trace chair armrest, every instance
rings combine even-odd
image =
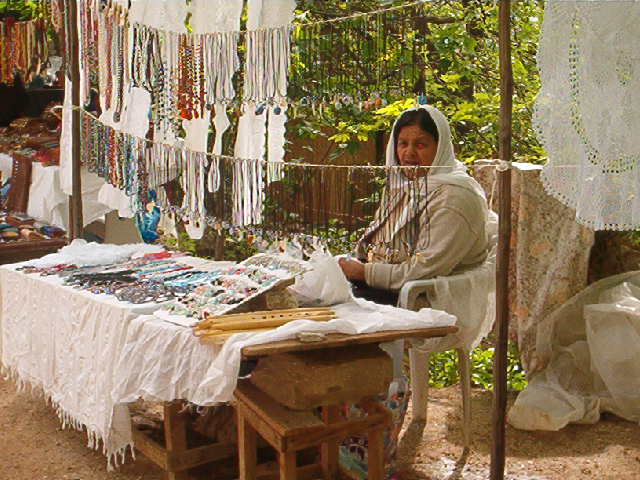
[[[413,310],[414,309],[415,301],[418,296],[422,294],[428,295],[429,289],[434,287],[437,281],[443,280],[449,283],[454,283],[457,281],[467,277],[467,272],[463,272],[463,273],[445,276],[442,276],[429,279],[409,281],[403,285],[399,293],[397,307]]]
[[[409,281],[404,284],[399,293],[397,307],[413,310],[414,308],[416,298],[421,294],[426,294],[429,288],[435,286],[435,279],[428,279],[424,280],[419,280]]]

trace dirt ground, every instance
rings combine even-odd
[[[0,480],[153,480],[162,478],[159,469],[141,455],[115,472],[106,472],[106,460],[101,454],[86,447],[86,437],[82,432],[63,430],[52,408],[41,399],[26,393],[18,393],[12,383],[0,379]],[[605,416],[597,425],[572,425],[559,432],[525,432],[507,428],[507,478],[511,480],[640,479],[640,426],[611,416]],[[459,413],[460,397],[458,387],[431,390],[427,425],[407,422],[400,444],[399,461],[403,479],[450,480],[474,480],[487,479],[489,475],[491,428],[491,392],[473,391],[473,444],[469,453],[463,452]]]

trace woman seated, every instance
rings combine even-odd
[[[422,106],[403,112],[396,121],[387,148],[386,164],[390,167],[401,166],[390,170],[386,188],[373,220],[358,243],[356,251],[358,259],[340,259],[340,265],[347,278],[355,284],[354,294],[380,303],[396,304],[399,291],[405,282],[453,274],[472,268],[484,261],[488,254],[487,217],[487,205],[484,193],[479,184],[467,174],[463,165],[455,159],[449,124],[441,112],[432,106]],[[399,479],[395,464],[395,454],[409,399],[408,379],[398,372],[402,371],[403,347],[399,344],[392,347],[395,375],[384,402],[392,414],[392,426],[385,433],[385,458],[387,478]],[[368,452],[366,438],[355,436],[344,441],[339,452],[342,466],[361,478],[366,478],[366,463]]]
[[[357,259],[340,259],[340,265],[347,278],[355,284],[354,294],[382,303],[396,304],[398,292],[406,282],[458,273],[480,264],[487,257],[488,241],[486,229],[487,217],[487,204],[484,192],[479,184],[467,174],[464,166],[455,159],[449,124],[444,115],[433,106],[421,106],[403,112],[395,122],[387,148],[386,165],[407,167],[391,170],[385,194],[372,222],[356,246]]]

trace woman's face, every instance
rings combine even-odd
[[[397,141],[396,150],[398,161],[401,166],[408,166],[421,167],[431,166],[435,158],[437,150],[438,143],[431,134],[427,132],[417,125],[407,125],[400,130]],[[406,169],[404,172],[407,177],[411,179],[424,176],[428,173],[426,169]]]

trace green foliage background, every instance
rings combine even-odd
[[[38,2],[32,1],[14,0],[12,1],[0,1],[0,18],[6,18],[11,17],[20,21],[30,20],[38,17],[42,15],[43,11],[42,5]]]
[[[430,23],[419,33],[424,35],[421,47],[425,62],[424,79],[428,101],[443,111],[450,118],[458,159],[468,162],[478,158],[493,158],[497,157],[499,109],[500,100],[498,58],[498,3],[482,0],[442,1],[433,1],[428,14],[435,17],[452,19],[451,23],[438,24]],[[540,162],[545,155],[531,127],[534,98],[540,87],[535,58],[543,15],[543,1],[512,2],[512,55],[514,82],[513,115],[513,143],[514,161]],[[399,100],[384,108],[369,112],[354,108],[330,109],[321,116],[300,112],[302,120],[295,132],[296,136],[318,136],[328,129],[337,128],[329,138],[339,145],[343,152],[355,153],[362,142],[390,129],[393,121],[400,112],[413,104],[413,97]],[[329,0],[321,2],[310,0],[300,0],[298,13],[304,22],[347,15],[356,11],[368,11],[408,2],[364,0],[350,1]],[[400,64],[401,60],[390,55],[387,62]],[[375,163],[377,159],[369,159],[369,163]]]

